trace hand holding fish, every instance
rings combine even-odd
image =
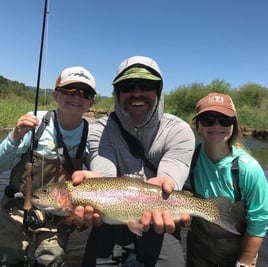
[[[152,212],[143,212],[140,222],[143,226],[143,231],[148,231],[153,221],[153,223],[155,232],[160,234],[164,232],[171,233],[175,231],[175,223],[172,215],[170,211],[166,210],[161,212],[157,210],[153,210]],[[75,210],[74,215],[66,218],[65,221],[72,220],[72,223],[78,227],[89,226],[93,224],[97,226],[102,224],[102,220],[99,214],[95,212],[91,206],[87,206],[83,208],[82,206],[78,206]],[[163,188],[164,192],[168,195],[173,191],[175,186],[174,182],[170,177],[163,176],[151,178],[146,182],[157,185]],[[76,185],[80,184],[84,179],[94,178],[96,177],[100,177],[102,176],[98,173],[90,171],[76,171],[73,176],[73,184]],[[190,215],[182,215],[183,223],[190,221]]]
[[[179,191],[173,190],[169,196],[166,196],[161,187],[136,179],[126,176],[122,177],[102,177],[85,179],[78,185],[74,186],[72,181],[66,181],[58,183],[46,185],[34,191],[32,201],[33,205],[42,210],[61,216],[68,216],[77,212],[81,215],[73,216],[80,220],[72,219],[74,223],[80,222],[84,223],[85,212],[83,207],[90,206],[94,207],[94,212],[90,219],[96,220],[95,213],[96,209],[101,215],[101,218],[105,223],[114,225],[119,224],[126,224],[132,232],[140,236],[144,230],[144,225],[140,223],[143,216],[147,219],[150,214],[153,214],[152,220],[159,220],[159,213],[153,212],[157,210],[162,213],[163,227],[166,223],[168,231],[173,230],[169,223],[170,215],[165,211],[170,211],[175,221],[177,222],[181,221],[181,215],[186,214],[203,218],[218,225],[231,232],[239,234],[234,225],[231,214],[232,203],[230,199],[225,197],[208,199],[195,196],[187,191]]]
[[[99,214],[95,212],[94,211],[93,207],[89,206],[77,206],[74,211],[71,215],[65,218],[64,222],[68,225],[72,225],[72,224],[79,228],[88,227],[92,225],[98,226],[102,224],[102,220]],[[100,177],[102,176],[98,173],[90,171],[77,171],[73,173],[72,178],[73,184],[74,186],[79,185],[84,179]]]
[[[161,212],[157,210],[153,210],[151,213],[147,212],[143,213],[141,220],[141,222],[144,226],[144,231],[145,231],[149,230],[151,222],[153,221],[154,228],[155,232],[160,234],[164,232],[171,233],[175,231],[175,223],[172,215],[170,211],[166,210]],[[162,187],[163,191],[167,194],[167,196],[174,190],[175,184],[174,186],[174,182],[171,178],[164,176],[158,176],[160,177],[155,177],[150,179],[146,182],[157,185]],[[186,214],[182,214],[181,217],[180,223],[183,224],[187,224],[190,220],[190,215]]]
[[[155,232],[160,234],[164,232],[171,233],[175,231],[175,223],[172,215],[170,211],[166,210],[161,212],[157,210],[153,210],[152,212],[143,212],[140,222],[143,226],[143,231],[148,231],[153,221]],[[67,224],[73,224],[80,228],[84,226],[89,226],[93,224],[97,226],[102,224],[102,220],[100,214],[96,213],[91,206],[87,206],[83,207],[78,205],[71,216],[66,217],[65,222]],[[168,177],[162,176],[160,177],[155,177],[148,180],[148,183],[157,185],[163,188],[164,192],[168,195],[174,190],[174,181]],[[93,178],[102,176],[98,173],[90,171],[76,171],[72,177],[74,185],[78,185],[85,179]],[[189,221],[190,215],[186,216],[185,221]]]

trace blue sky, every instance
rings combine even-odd
[[[111,96],[112,88],[111,84],[119,64],[125,59],[131,56],[138,55],[148,56],[154,58],[158,64],[163,75],[165,92],[168,93],[179,86],[195,83],[209,84],[213,79],[220,79],[230,83],[232,88],[236,88],[248,82],[252,82],[268,87],[268,0],[138,0],[134,1],[120,0],[49,0],[49,12],[47,20],[40,88],[52,88],[59,73],[65,67],[81,65],[90,70],[96,80],[98,93],[102,95]],[[19,81],[31,86],[36,86],[37,78],[44,5],[44,0],[10,0],[1,2],[0,17],[1,32],[0,51],[0,75],[10,79]]]

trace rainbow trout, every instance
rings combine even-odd
[[[216,224],[229,231],[234,233],[239,234],[235,228],[231,216],[231,200],[228,198],[216,198],[208,199],[197,197],[187,191],[173,191],[168,197],[164,194],[161,187],[153,185],[136,178],[124,177],[117,177],[113,178],[93,178],[87,179],[77,186],[73,186],[71,181],[67,181],[48,185],[35,190],[32,200],[33,205],[42,210],[61,216],[66,216],[70,214],[76,206],[80,205],[84,206],[89,205],[101,214],[103,221],[108,224],[127,224],[132,232],[136,232],[130,228],[131,223],[136,222],[138,223],[143,213],[146,211],[160,210],[158,211],[170,210],[175,221],[179,221],[181,214],[189,214],[192,216],[197,216]]]

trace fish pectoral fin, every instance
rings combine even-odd
[[[135,234],[139,236],[142,236],[144,229],[144,225],[136,221],[129,221],[127,224],[130,231]]]

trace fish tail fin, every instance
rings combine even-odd
[[[235,227],[235,225],[234,220],[233,220],[231,211],[232,209],[232,203],[231,199],[224,197],[221,197],[213,199],[214,204],[215,203],[218,210],[218,216],[215,216],[212,221],[212,222],[217,224],[223,228],[235,234],[240,234]]]

